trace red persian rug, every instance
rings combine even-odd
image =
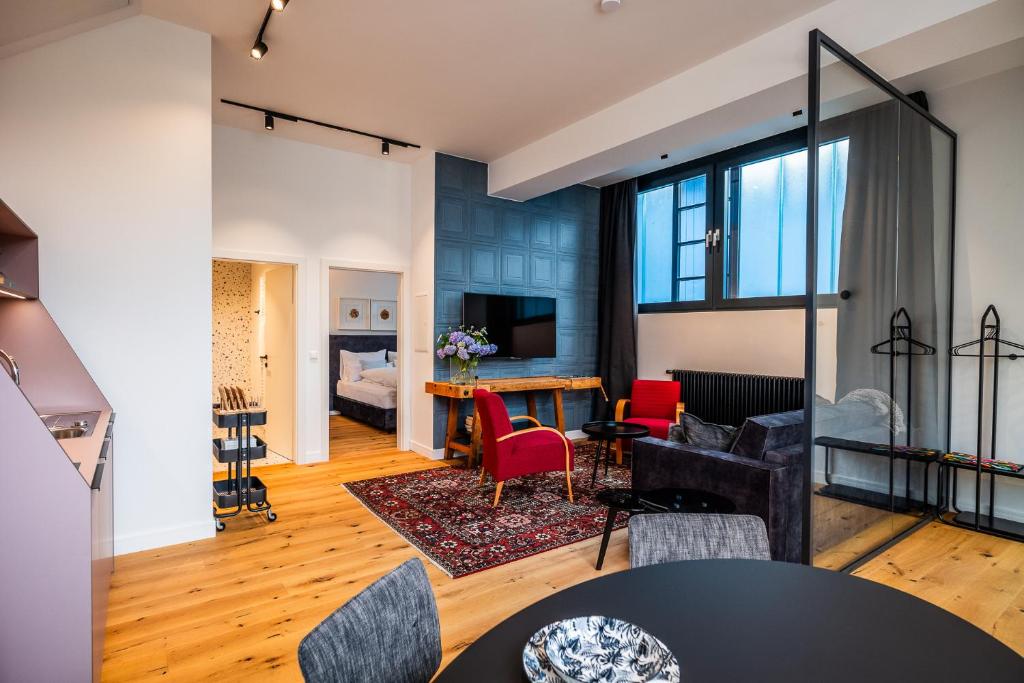
[[[607,517],[607,508],[595,500],[595,493],[607,487],[628,487],[630,482],[629,468],[611,464],[607,477],[603,477],[603,464],[594,488],[590,484],[596,445],[584,442],[576,447],[575,468],[572,478],[575,502],[571,505],[566,498],[564,473],[550,472],[507,481],[498,508],[492,508],[495,486],[489,475],[485,484],[478,485],[479,471],[447,467],[348,483],[342,485],[380,519],[402,536],[450,576],[457,578],[600,535]],[[616,529],[626,525],[626,516],[621,514]]]

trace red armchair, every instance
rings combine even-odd
[[[527,416],[510,417],[501,397],[486,390],[476,389],[473,394],[476,408],[481,424],[483,454],[480,483],[483,483],[486,473],[490,473],[497,483],[493,507],[498,506],[504,482],[509,479],[529,474],[565,470],[569,503],[573,502],[571,476],[574,466],[574,446],[560,431],[542,426],[535,418]],[[513,420],[530,420],[538,426],[518,431],[513,430],[512,424]]]
[[[634,380],[630,399],[620,399],[617,403],[615,411],[615,420],[643,425],[649,428],[651,436],[662,439],[667,439],[670,425],[679,421],[681,415],[685,410],[685,404],[679,401],[681,386],[679,382],[654,380]],[[616,461],[621,464],[622,460],[622,440],[617,440],[616,445]]]

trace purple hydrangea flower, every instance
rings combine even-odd
[[[469,352],[464,348],[459,348],[457,355],[460,359],[464,361],[468,361],[470,357]]]

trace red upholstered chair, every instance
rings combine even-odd
[[[498,506],[504,482],[509,479],[529,474],[553,471],[565,471],[569,503],[574,502],[570,475],[574,467],[574,446],[562,433],[555,429],[543,426],[534,418],[527,416],[509,417],[506,407],[501,397],[486,390],[476,389],[473,394],[476,408],[481,424],[483,454],[480,484],[488,471],[497,483],[493,507]],[[537,426],[514,432],[512,425],[513,420],[531,420]]]
[[[638,424],[649,428],[651,436],[666,440],[670,425],[678,422],[681,414],[685,411],[685,404],[679,401],[681,393],[681,384],[675,381],[645,380],[637,380],[633,381],[630,399],[619,399],[615,411],[615,420]],[[622,457],[622,440],[616,442],[616,459],[621,465]]]

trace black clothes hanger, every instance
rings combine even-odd
[[[1000,347],[1005,346],[1022,351],[1024,351],[1024,345],[1001,339],[1000,335],[1001,327],[1000,317],[994,305],[989,305],[982,316],[980,330],[980,338],[954,346],[950,350],[950,354],[954,356],[961,356],[995,358],[1007,358],[1013,360],[1024,357],[1022,353],[1000,353]],[[989,353],[985,352],[985,342],[993,342],[993,351]],[[975,346],[980,347],[977,353],[965,353],[964,351]],[[988,321],[991,315],[992,322]]]
[[[890,338],[871,346],[870,352],[875,354],[895,356],[922,355],[935,355],[936,348],[913,338],[911,320],[905,308],[901,307],[890,317]],[[905,342],[906,349],[897,348],[897,342]]]

